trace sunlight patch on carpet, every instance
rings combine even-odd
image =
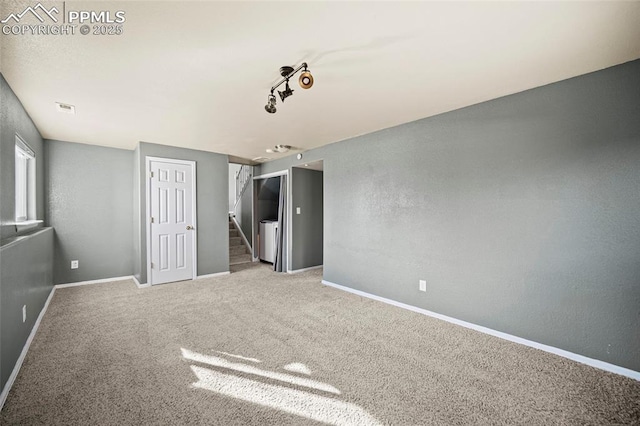
[[[237,376],[231,375],[192,365],[191,369],[199,380],[193,386],[220,394],[310,419],[317,421],[340,426],[355,425],[381,425],[378,421],[357,405],[282,386],[268,384]]]
[[[229,353],[221,351],[213,351],[215,352],[226,356],[244,360],[256,363],[261,363],[262,361],[255,358],[244,357],[244,356]]]
[[[216,367],[232,370],[243,373],[250,374],[275,380],[291,384],[327,392],[339,395],[341,392],[335,387],[325,383],[301,377],[294,376],[287,374],[260,369],[254,366],[240,363],[235,363],[219,357],[197,353],[187,349],[181,348],[183,358],[188,360],[206,364]]]
[[[305,364],[301,363],[291,363],[285,366],[282,368],[288,371],[289,371],[307,375],[312,375],[311,371]]]

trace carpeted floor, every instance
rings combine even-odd
[[[640,383],[552,355],[321,285],[320,270],[294,275],[276,274],[263,264],[235,265],[232,275],[141,289],[127,281],[61,289],[56,292],[0,416],[0,424],[113,425],[183,425],[392,424],[399,425],[506,424],[640,424]]]

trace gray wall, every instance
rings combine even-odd
[[[55,228],[54,284],[59,284],[133,275],[133,173],[132,166],[134,151],[74,143],[45,140],[45,153],[47,166],[46,189],[47,208],[46,223]],[[79,269],[70,269],[71,260],[79,260]]]
[[[12,237],[17,234],[14,224],[15,220],[15,137],[17,132],[33,150],[36,158],[36,211],[37,219],[44,219],[44,174],[43,141],[39,132],[17,97],[0,73],[0,239]]]
[[[296,270],[316,266],[323,264],[323,172],[295,167],[292,170],[292,233],[296,237],[292,242],[292,269]],[[299,206],[300,214],[296,213]]]
[[[148,143],[140,142],[139,147],[139,155],[134,185],[138,185],[139,197],[139,202],[137,206],[140,238],[135,240],[134,252],[141,254],[138,261],[134,262],[139,269],[135,271],[135,275],[141,283],[147,283],[146,258],[146,169],[146,156],[183,160],[196,161],[197,185],[197,218],[198,222],[196,227],[198,255],[198,275],[205,275],[214,273],[225,272],[229,270],[228,211],[228,157],[224,155],[208,152]]]
[[[36,211],[38,219],[44,219],[44,165],[43,144],[41,136],[19,100],[9,86],[4,77],[0,73],[0,235],[2,247],[0,249],[0,389],[4,387],[10,375],[39,314],[53,285],[52,280],[53,233],[51,229],[39,230],[28,236],[19,236],[14,225],[15,205],[15,179],[14,158],[15,134],[18,133],[34,150],[36,157]],[[27,305],[27,321],[22,323],[22,305]]]
[[[304,162],[324,159],[325,211],[324,279],[375,294],[638,371],[640,367],[640,214],[640,60],[349,140],[304,153]],[[262,165],[256,175],[282,170],[297,164],[294,156]],[[418,279],[427,280],[427,293],[418,292]]]
[[[0,249],[0,383],[2,390],[11,374],[36,320],[42,309],[53,287],[52,283],[53,257],[53,229],[45,228],[26,236],[13,237],[14,242],[7,242]],[[22,306],[26,304],[26,322],[22,322]]]

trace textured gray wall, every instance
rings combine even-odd
[[[640,60],[341,142],[304,153],[304,161],[323,159],[325,192],[324,279],[638,371],[640,363],[640,190]],[[293,156],[260,166],[257,175],[285,169],[297,163]],[[427,293],[418,292],[418,279],[427,280]]]
[[[41,311],[53,287],[52,281],[53,259],[53,230],[49,228],[43,228],[27,236],[11,237],[18,240],[4,245],[0,249],[0,357],[0,390],[4,387],[17,361],[37,318]],[[27,306],[26,322],[22,323],[22,310],[23,305]]]
[[[323,172],[295,167],[292,170],[292,234],[294,238],[292,242],[292,269],[296,270],[316,266],[323,264]],[[299,206],[301,210],[299,216],[296,210]]]
[[[228,195],[228,157],[224,155],[208,152],[148,143],[140,142],[139,147],[139,153],[138,172],[134,184],[138,186],[140,196],[138,221],[140,238],[134,242],[134,251],[140,253],[139,270],[135,270],[135,275],[141,283],[147,283],[146,258],[146,196],[147,180],[145,175],[146,171],[146,156],[183,160],[196,161],[197,177],[197,249],[198,275],[205,275],[214,273],[225,272],[229,270]]]
[[[27,142],[36,154],[36,211],[38,219],[44,219],[44,165],[43,142],[41,136],[19,100],[9,86],[4,78],[0,73],[0,236],[2,243],[0,250],[0,390],[4,386],[14,367],[19,355],[52,287],[52,279],[53,233],[51,229],[41,230],[27,237],[19,237],[13,224],[15,212],[15,179],[14,156],[15,136],[16,132]],[[27,304],[27,322],[22,322],[22,307]]]
[[[45,153],[47,165],[46,188],[47,209],[46,222],[55,229],[54,283],[58,284],[132,275],[133,271],[133,151],[75,143],[45,140]],[[79,269],[70,269],[71,260],[79,260]]]
[[[0,214],[0,239],[16,236],[16,230],[14,225],[15,219],[15,138],[16,132],[28,143],[35,153],[36,159],[36,211],[37,219],[44,219],[45,210],[44,201],[44,174],[43,141],[39,132],[17,97],[0,73]]]

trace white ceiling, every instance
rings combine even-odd
[[[125,10],[126,16],[122,35],[26,36],[2,36],[0,69],[45,138],[131,149],[140,141],[157,143],[223,153],[250,159],[259,156],[271,158],[292,154],[267,154],[264,149],[282,143],[304,150],[517,92],[640,58],[640,2],[297,2],[65,2],[66,10]],[[279,79],[279,66],[296,64],[306,61],[316,80],[313,89],[303,90],[293,83],[294,95],[283,104],[278,98],[277,114],[266,114],[264,107],[270,87]],[[38,2],[4,1],[0,5],[1,19]],[[54,101],[76,105],[76,116],[57,112]],[[62,2],[46,2],[46,7],[57,3],[62,11]]]

